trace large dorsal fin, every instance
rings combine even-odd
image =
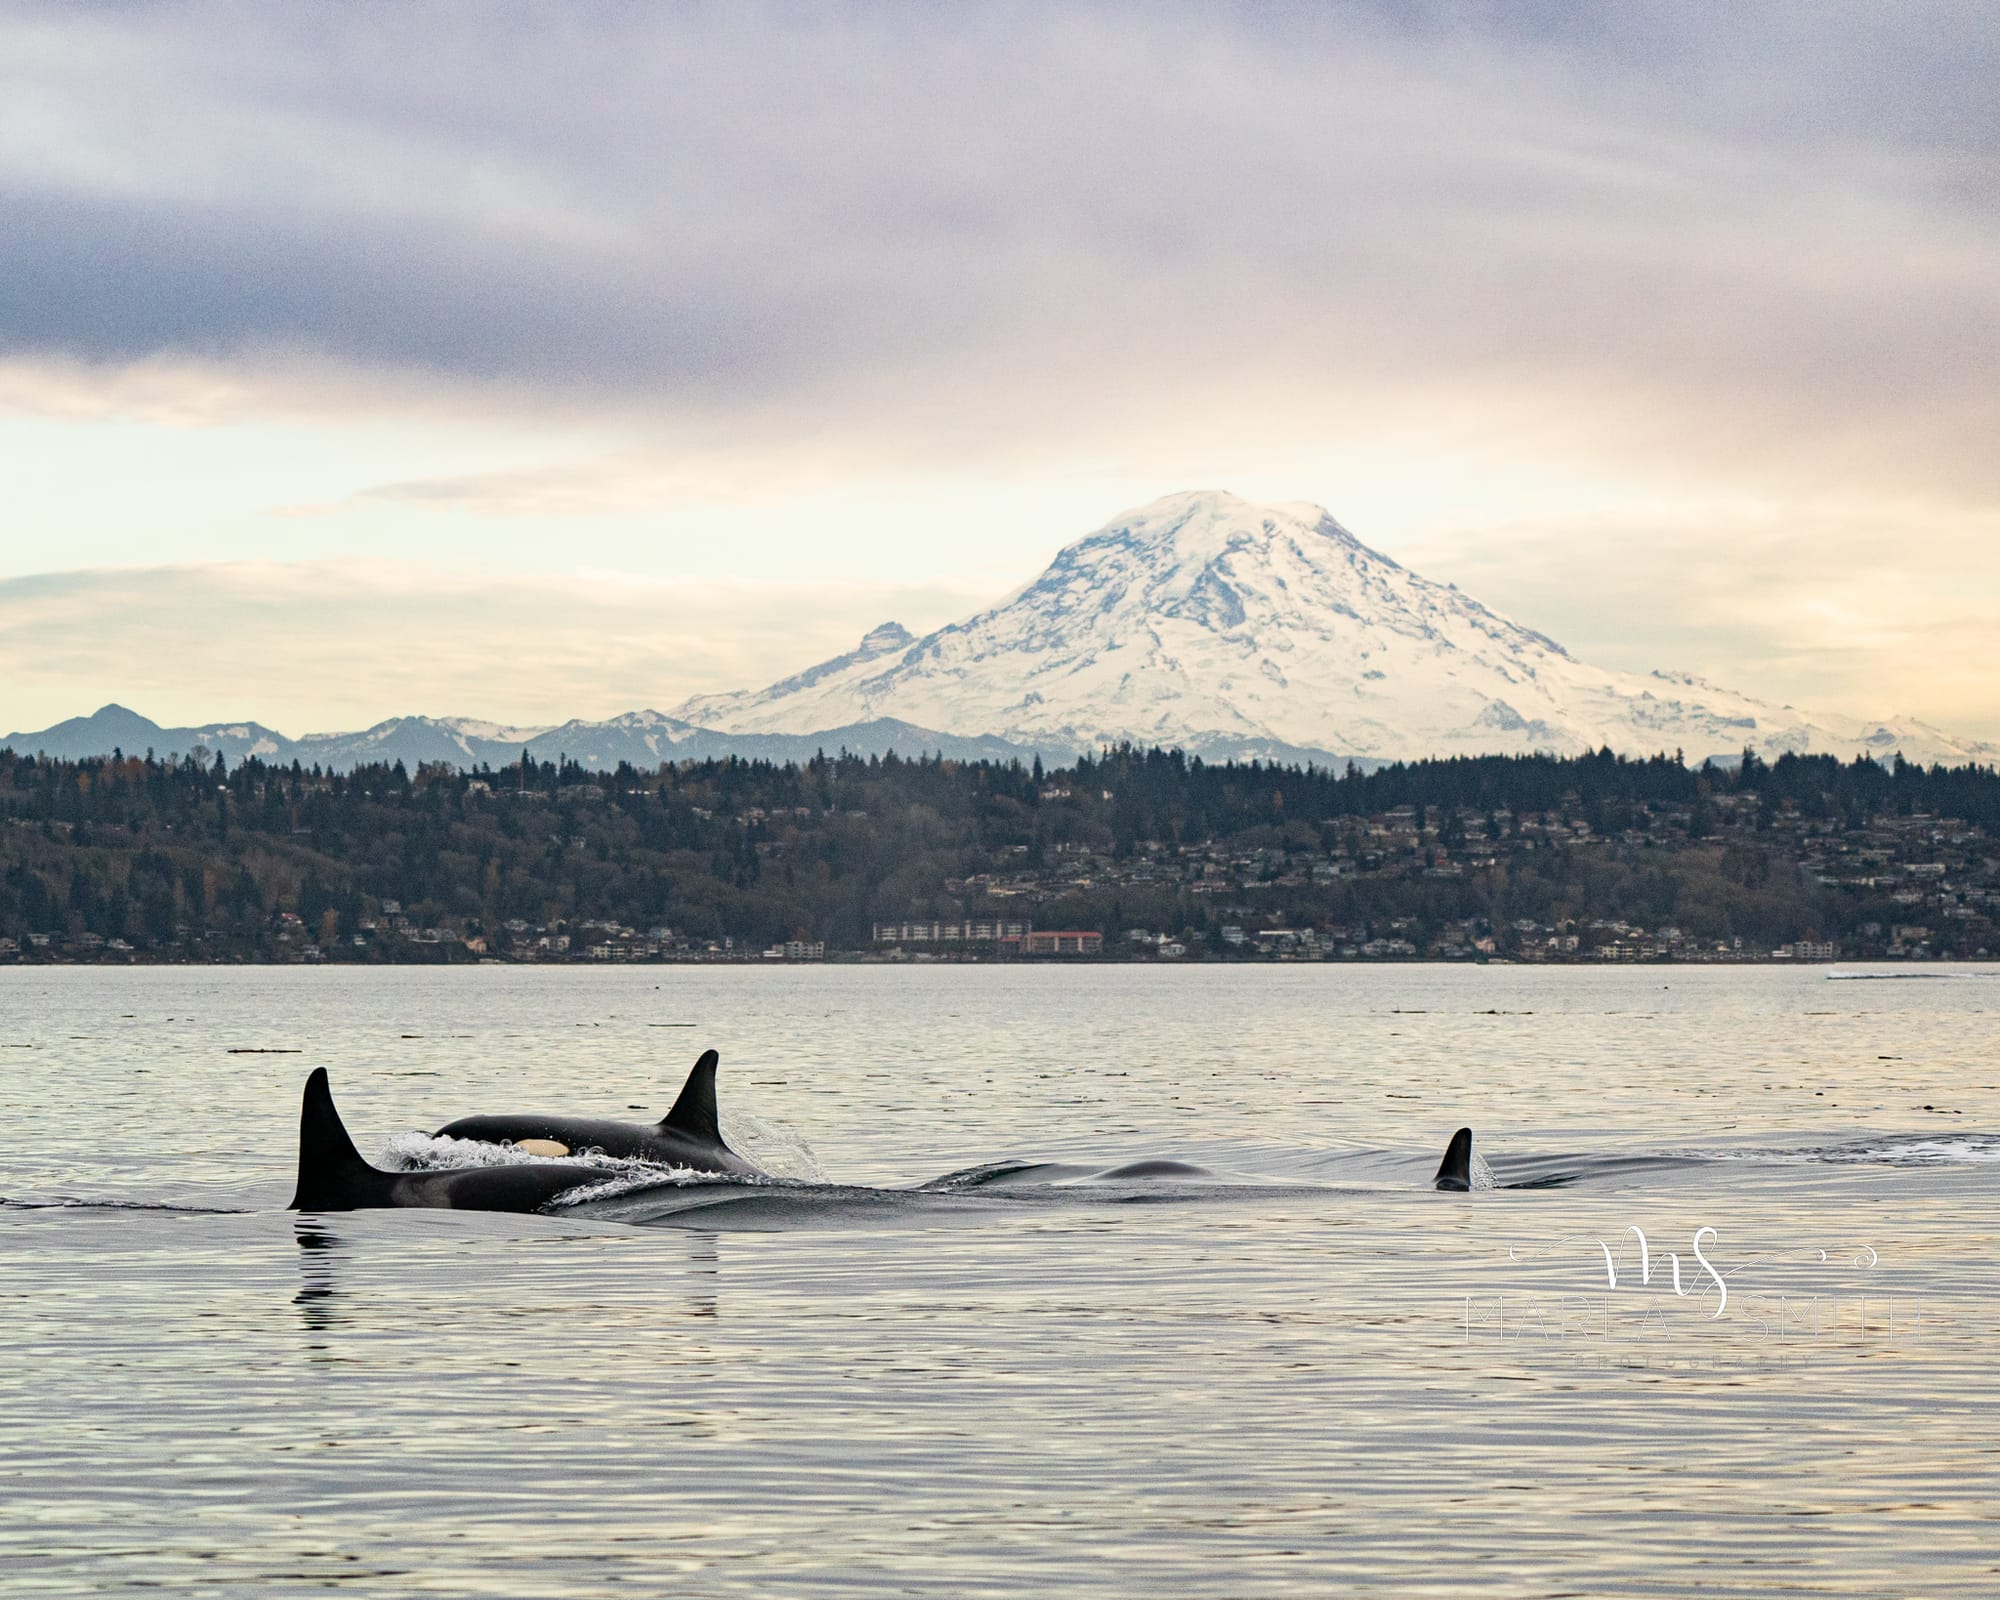
[[[723,1144],[719,1124],[715,1090],[715,1076],[719,1061],[718,1052],[710,1048],[702,1054],[692,1069],[674,1106],[658,1126],[664,1132],[670,1132],[718,1146]]]
[[[314,1069],[307,1079],[302,1100],[297,1185],[290,1209],[306,1211],[343,1210],[378,1202],[380,1193],[390,1183],[390,1177],[367,1162],[354,1146],[332,1099],[328,1075],[324,1067]]]
[[[1473,1133],[1469,1127],[1460,1129],[1452,1136],[1434,1181],[1434,1187],[1439,1190],[1456,1191],[1469,1191],[1472,1187],[1472,1157]]]

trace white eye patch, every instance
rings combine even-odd
[[[514,1141],[513,1147],[520,1152],[539,1157],[561,1157],[571,1154],[570,1147],[556,1140],[535,1138]]]

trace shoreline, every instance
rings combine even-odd
[[[729,967],[793,970],[856,966],[914,968],[979,966],[1013,968],[1235,969],[1285,967],[1397,967],[1573,969],[1758,967],[1788,970],[1816,970],[1838,977],[1843,966],[1909,968],[1910,975],[1961,967],[2000,968],[2000,957],[1856,955],[1807,960],[1766,954],[1534,959],[1488,956],[1457,958],[1434,955],[1388,956],[1114,958],[1105,956],[985,957],[964,954],[898,956],[843,952],[816,959],[769,959],[755,952],[607,960],[584,958],[517,960],[488,956],[385,960],[237,957],[197,960],[147,957],[133,952],[82,959],[63,957],[16,958],[0,962],[0,971],[120,968],[301,968],[343,970],[510,968],[524,970],[571,969],[602,970]]]

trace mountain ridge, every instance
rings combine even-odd
[[[1556,641],[1373,550],[1316,504],[1257,505],[1222,490],[1171,494],[1125,513],[1061,549],[1041,574],[986,609],[920,637],[893,621],[872,628],[855,648],[753,690],[692,696],[674,708],[526,728],[467,718],[397,717],[357,732],[288,738],[254,721],[165,729],[116,704],[36,733],[11,734],[0,745],[58,755],[105,755],[112,749],[212,750],[233,764],[249,756],[346,768],[370,760],[502,765],[528,754],[601,768],[732,755],[802,761],[817,751],[1061,761],[1119,742],[1177,747],[1204,758],[1331,764],[1478,754],[1572,753],[1606,747],[1641,756],[1678,749],[1690,760],[1816,752],[1951,763],[2000,761],[2000,745],[1954,737],[1912,717],[1868,721],[1771,705],[1686,672],[1617,673],[1578,660]]]
[[[479,719],[396,717],[356,732],[288,737],[253,722],[166,727],[114,703],[87,717],[70,718],[38,733],[14,733],[0,739],[0,749],[70,759],[146,753],[181,756],[201,750],[233,766],[248,758],[342,770],[377,761],[413,769],[427,762],[498,768],[519,761],[524,751],[537,761],[569,760],[592,770],[613,770],[622,760],[646,771],[666,761],[738,758],[803,763],[818,753],[941,755],[958,760],[1031,761],[1038,752],[990,738],[957,736],[886,719],[801,734],[733,735],[691,726],[656,711],[632,712],[598,722],[575,720],[543,728],[511,728]],[[511,737],[488,737],[483,730],[495,730]]]

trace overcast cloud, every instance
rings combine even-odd
[[[1032,566],[1132,498],[1209,482],[1323,502],[1390,551],[1484,549],[1494,582],[1540,598],[1525,620],[1556,633],[1603,598],[1522,580],[1504,552],[1531,519],[1521,561],[1551,571],[1637,517],[1671,541],[1720,500],[1800,531],[1745,575],[1740,615],[1704,628],[1704,659],[1607,661],[1743,672],[1777,659],[1818,528],[1894,521],[1897,557],[1952,594],[1964,627],[2000,601],[1986,545],[2000,486],[2000,20],[1976,5],[1430,5],[661,7],[566,5],[11,5],[0,18],[0,414],[224,429],[280,414],[335,429],[363,415],[590,435],[558,458],[467,469],[452,455],[338,493],[330,553],[430,553],[412,510],[504,520],[621,517],[759,493],[770,501],[901,481],[1046,484],[1065,521],[928,552],[845,529],[857,582],[960,581],[971,567]],[[217,517],[189,498],[144,532],[150,560],[233,558]],[[49,504],[10,507],[13,572],[67,565],[31,551]],[[1943,677],[1939,705],[1996,731],[2000,692]],[[654,577],[680,574],[636,529],[617,559]],[[514,562],[527,535],[497,530],[491,556]],[[107,530],[90,559],[134,560]],[[1435,503],[1440,473],[1465,481],[1453,505]],[[744,660],[744,680],[800,664]]]

